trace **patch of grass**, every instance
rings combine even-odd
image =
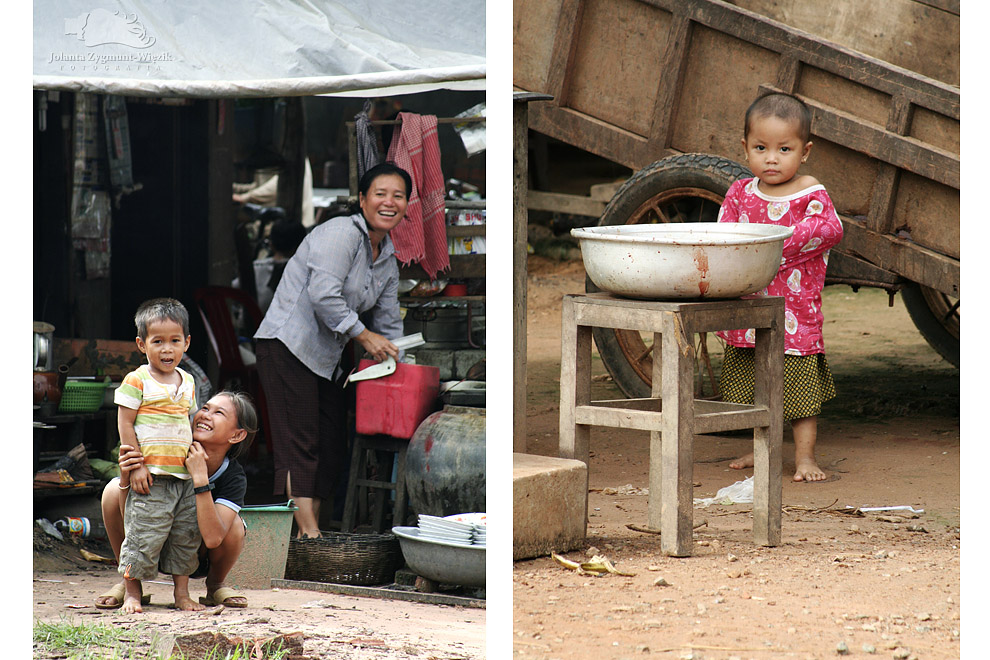
[[[36,621],[33,630],[33,640],[36,646],[55,657],[71,660],[195,660],[180,653],[163,658],[152,650],[155,646],[153,637],[150,644],[141,639],[141,627],[129,630],[100,623],[80,623],[63,617],[58,623]],[[229,650],[211,649],[202,660],[253,660],[252,648],[242,645]],[[283,649],[281,639],[277,645],[267,644],[263,649],[263,660],[284,660],[289,654],[289,649]]]
[[[138,632],[110,626],[100,623],[79,623],[63,617],[58,623],[36,622],[33,629],[33,642],[48,651],[63,653],[68,660],[119,660],[137,658],[134,648],[139,642]]]

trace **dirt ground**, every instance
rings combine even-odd
[[[719,505],[695,509],[694,555],[686,559],[661,556],[657,537],[628,529],[627,524],[646,526],[649,433],[595,428],[591,436],[589,523],[586,549],[564,554],[575,561],[600,553],[633,577],[580,575],[544,558],[515,562],[513,576],[514,657],[522,658],[824,658],[837,656],[932,659],[960,657],[960,464],[959,371],[938,357],[915,330],[899,298],[889,308],[885,292],[829,286],[824,301],[826,348],[839,396],[825,405],[819,424],[818,460],[832,478],[825,483],[793,483],[793,444],[785,424],[782,545],[771,549],[753,545],[751,504]],[[580,261],[558,262],[531,256],[528,307],[528,452],[554,456],[557,451],[561,295],[583,290],[584,274]],[[695,443],[695,497],[703,498],[753,473],[729,469],[728,461],[751,448],[751,436],[697,436]],[[844,514],[843,508],[909,505],[925,512],[911,518],[889,513]],[[593,398],[622,397],[596,358]]]
[[[180,612],[173,609],[172,585],[165,576],[144,586],[153,599],[141,615],[125,615],[116,610],[97,610],[92,603],[117,580],[116,567],[80,560],[77,547],[36,538],[35,546],[46,545],[45,552],[35,552],[33,612],[34,619],[54,624],[65,618],[75,623],[103,624],[138,631],[142,644],[134,648],[136,658],[144,658],[157,637],[219,631],[227,636],[254,639],[299,632],[305,634],[304,649],[307,658],[404,659],[435,659],[468,660],[485,657],[485,609],[411,602],[288,589],[262,590],[240,589],[249,601],[248,609],[208,608],[201,612]],[[205,594],[203,580],[192,580],[191,592],[195,599]],[[65,655],[49,654],[35,647],[33,658],[59,658]],[[85,546],[100,551],[100,546],[87,542]],[[110,548],[104,545],[104,556]]]

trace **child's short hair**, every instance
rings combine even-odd
[[[137,334],[142,339],[147,338],[147,324],[157,321],[169,320],[179,324],[182,328],[184,336],[189,336],[189,313],[180,301],[170,298],[157,298],[146,301],[139,306],[134,318]]]
[[[811,134],[811,112],[807,105],[794,95],[778,92],[770,92],[756,99],[748,108],[745,117],[744,138],[748,138],[751,120],[756,117],[764,118],[772,116],[786,121],[795,120],[799,123],[799,133],[804,144],[809,141]]]

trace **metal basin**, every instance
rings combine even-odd
[[[410,569],[418,575],[443,584],[456,585],[471,587],[484,587],[486,583],[486,546],[464,546],[433,539],[419,538],[419,527],[395,527],[391,530],[399,539],[403,556]]]
[[[752,223],[669,223],[661,224],[608,226],[573,229],[571,233],[579,240],[586,273],[598,288],[621,296],[644,299],[718,299],[735,298],[762,290],[772,281],[780,265],[784,240],[793,234],[794,228]]]

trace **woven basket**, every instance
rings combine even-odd
[[[404,563],[398,538],[392,534],[358,534],[324,531],[322,538],[294,538],[290,540],[285,571],[285,579],[355,585],[375,585],[393,582],[395,573]]]
[[[107,385],[105,382],[91,382],[67,381],[64,385],[58,411],[62,413],[83,413],[96,412],[102,406]]]

